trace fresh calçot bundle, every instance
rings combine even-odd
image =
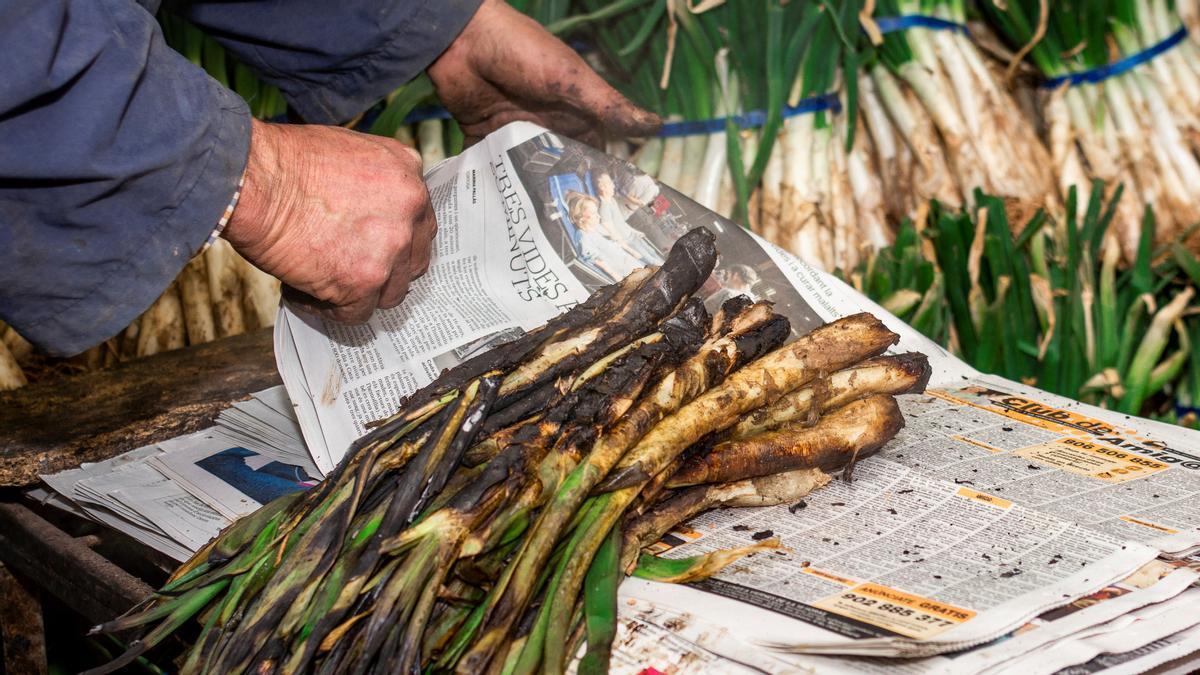
[[[716,264],[714,235],[700,228],[679,239],[661,267],[639,270],[538,329],[449,370],[355,443],[339,468],[317,487],[275,501],[231,526],[180,568],[160,591],[129,614],[97,628],[108,632],[151,627],[104,671],[122,667],[194,619],[201,626],[180,672],[562,672],[584,642],[583,672],[604,672],[616,627],[616,591],[625,573],[676,582],[698,579],[778,540],[682,560],[661,560],[641,550],[688,517],[717,506],[765,506],[796,500],[883,446],[904,424],[893,395],[922,390],[930,373],[923,355],[883,356],[898,337],[872,316],[860,313],[824,326],[785,345],[790,323],[766,304],[735,297],[710,317],[696,293]]]
[[[1200,71],[1196,59],[1200,47],[1192,36],[1178,33],[1183,25],[1179,13],[1189,3],[1179,3],[1179,9],[1166,0],[1106,0],[1050,3],[1046,8],[1031,0],[1020,0],[1009,3],[989,2],[981,5],[999,32],[1014,45],[1029,45],[1027,60],[1044,79],[1042,102],[1054,167],[1063,194],[1076,189],[1080,209],[1089,202],[1090,192],[1100,185],[1118,203],[1111,236],[1126,265],[1135,262],[1144,225],[1144,208],[1149,207],[1155,218],[1159,245],[1183,237],[1194,251],[1199,247],[1192,226],[1200,220]]]

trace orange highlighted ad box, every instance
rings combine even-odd
[[[1013,502],[990,494],[964,487],[956,490],[956,495],[962,497],[993,506],[1004,509],[1008,509],[1012,506]]]
[[[976,612],[874,583],[865,583],[828,597],[813,604],[817,608],[883,628],[898,634],[917,639],[926,639],[941,633],[974,617]]]
[[[1083,439],[1063,438],[1019,450],[1013,454],[1049,467],[1113,483],[1144,477],[1167,468],[1167,464],[1136,453],[1120,450]]]
[[[1120,520],[1156,530],[1168,534],[1176,534],[1178,530],[1160,525],[1155,524],[1126,515],[1120,517]]]

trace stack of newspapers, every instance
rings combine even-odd
[[[274,387],[222,412],[216,427],[141,448],[102,462],[82,464],[80,468],[40,477],[51,490],[34,490],[32,498],[60,507],[113,528],[177,560],[184,561],[229,524],[279,496],[311,487],[322,477],[307,454],[283,387]]]
[[[1115,414],[972,370],[832,276],[810,267],[638,173],[632,165],[526,124],[515,123],[426,175],[439,224],[433,262],[401,307],[379,312],[364,326],[338,326],[284,307],[276,327],[275,348],[284,387],[258,393],[223,413],[216,428],[46,478],[44,499],[111,525],[180,560],[227,524],[281,491],[303,489],[333,469],[354,439],[444,369],[535,327],[636,267],[656,264],[676,237],[696,226],[715,232],[722,260],[704,290],[711,308],[736,293],[771,301],[799,334],[848,314],[871,311],[902,336],[895,350],[925,352],[934,371],[926,393],[899,397],[907,425],[887,447],[857,465],[852,482],[834,481],[794,505],[709,511],[667,535],[652,550],[663,557],[686,557],[778,536],[786,548],[750,557],[695,585],[670,585],[629,578],[622,587],[616,672],[927,673],[1184,673],[1200,665],[1200,433]]]

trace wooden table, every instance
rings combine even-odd
[[[46,673],[40,594],[47,593],[95,624],[118,615],[146,597],[174,565],[171,560],[123,535],[26,500],[21,489],[37,483],[39,474],[51,473],[106,459],[129,450],[211,426],[220,410],[254,392],[280,383],[273,354],[270,328],[121,364],[113,368],[0,393],[0,598],[0,631],[4,640],[5,673]]]

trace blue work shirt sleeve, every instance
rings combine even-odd
[[[75,354],[117,333],[148,307],[206,241],[234,194],[248,155],[250,119],[246,103],[166,46],[153,16],[131,0],[6,0],[0,4],[0,186],[0,316],[36,345],[55,355]]]
[[[420,73],[448,47],[478,9],[481,0],[289,0],[242,0],[238,2],[206,0],[197,2],[167,3],[166,7],[203,28],[235,56],[281,90],[293,111],[309,123],[338,124],[348,121]]]

